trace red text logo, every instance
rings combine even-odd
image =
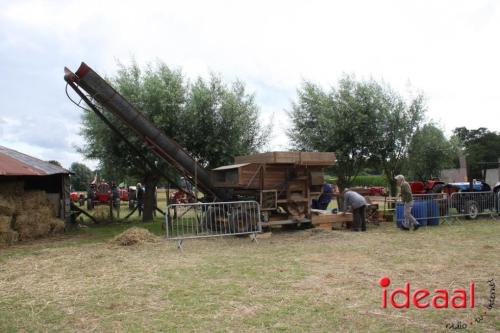
[[[422,308],[433,307],[438,309],[451,307],[456,309],[463,308],[475,308],[474,291],[475,286],[472,280],[469,284],[468,292],[462,288],[453,289],[451,293],[445,289],[436,289],[432,292],[427,289],[422,288],[412,291],[409,281],[405,283],[404,288],[395,288],[391,291],[387,290],[391,282],[388,276],[380,277],[379,283],[382,288],[382,297],[381,308],[387,308],[388,300],[394,308],[409,308],[411,303],[417,308]]]

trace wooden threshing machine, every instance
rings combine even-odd
[[[323,168],[331,166],[335,163],[335,154],[326,152],[273,152],[235,157],[234,164],[217,168],[213,170],[207,170],[198,164],[177,142],[169,138],[93,70],[83,62],[75,74],[66,68],[64,77],[67,83],[100,118],[123,139],[129,143],[102,111],[103,109],[113,114],[137,135],[157,155],[175,168],[179,173],[198,187],[205,196],[204,200],[224,202],[254,200],[260,204],[263,225],[307,223],[311,221],[311,200],[320,194],[324,180],[323,175]],[[102,109],[96,105],[102,105]]]

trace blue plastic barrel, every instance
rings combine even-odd
[[[427,209],[428,215],[427,225],[428,225],[432,226],[439,225],[439,222],[440,210],[437,202],[433,200],[429,200],[428,203]]]
[[[404,204],[401,202],[397,202],[396,205],[396,220],[397,226],[401,228],[404,220]]]
[[[426,226],[428,221],[427,222],[428,212],[428,201],[426,200],[415,200],[413,206],[412,210],[412,214],[417,220],[420,224],[422,226]]]
[[[421,226],[426,226],[428,221],[427,222],[428,212],[428,206],[427,201],[421,200],[414,200],[413,207],[411,213],[417,220]],[[398,227],[402,226],[404,219],[404,203],[398,202],[396,205],[396,222]]]

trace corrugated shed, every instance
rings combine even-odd
[[[42,176],[58,174],[71,174],[68,170],[19,152],[0,145],[0,176]]]

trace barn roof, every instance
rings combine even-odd
[[[0,145],[0,176],[42,176],[58,174],[70,174],[70,171],[65,169],[33,157],[8,148]]]

